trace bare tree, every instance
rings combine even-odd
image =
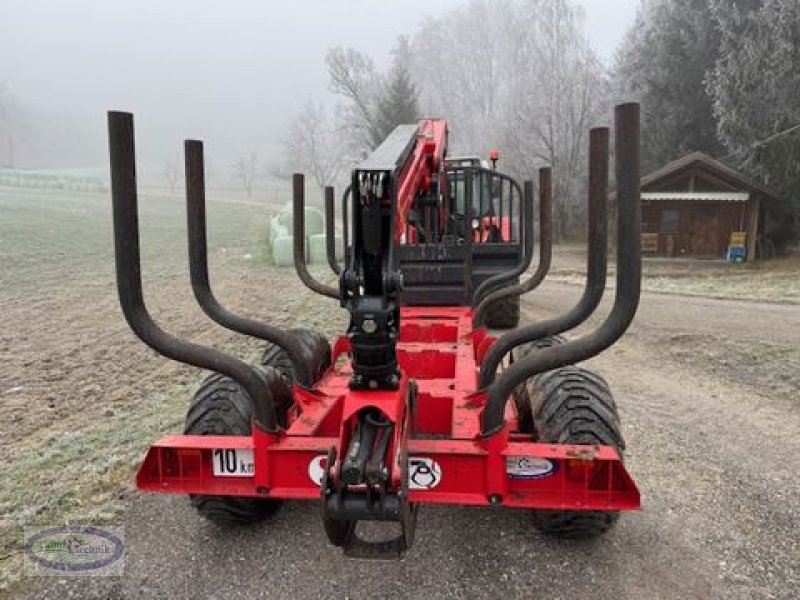
[[[440,19],[429,19],[413,38],[411,50],[411,75],[420,88],[420,103],[424,113],[442,115],[452,122],[451,153],[485,154],[495,146],[502,150],[504,170],[522,178],[532,177],[536,168],[547,164],[553,168],[555,212],[562,234],[573,235],[581,224],[585,204],[581,195],[585,169],[586,130],[601,113],[607,88],[605,73],[584,37],[578,11],[569,0],[475,0],[467,5],[454,8]]]
[[[252,196],[253,185],[255,180],[258,175],[259,167],[259,160],[257,152],[251,151],[249,154],[240,156],[233,165],[235,176],[241,181],[242,185],[245,190],[248,197]]]
[[[345,99],[337,120],[337,127],[343,132],[353,154],[357,154],[376,148],[400,124],[415,122],[419,117],[418,91],[410,71],[411,47],[408,36],[399,36],[392,51],[393,59],[390,68],[384,73],[377,72],[370,56],[351,48],[333,47],[326,56],[331,91]]]
[[[5,83],[0,83],[0,166],[5,165],[12,168],[15,166],[16,154],[24,126],[24,113],[8,87]]]
[[[323,106],[309,101],[290,124],[287,137],[284,141],[287,170],[292,171],[301,171],[309,173],[317,185],[321,188],[334,183],[352,162],[345,143],[343,133],[338,125],[336,115],[328,119]]]
[[[384,138],[379,121],[380,92],[382,85],[382,78],[375,68],[372,59],[367,55],[352,48],[334,47],[328,51],[325,61],[329,72],[331,91],[342,96],[348,100],[343,118],[343,126],[355,145],[370,148],[376,147]]]
[[[177,156],[173,156],[172,158],[165,158],[163,166],[163,174],[168,184],[170,192],[170,196],[174,196],[176,187],[180,180],[182,173],[180,162]]]
[[[609,97],[607,81],[602,66],[590,48],[578,24],[576,10],[565,0],[540,3],[535,12],[530,11],[520,24],[530,33],[518,58],[537,67],[526,72],[512,86],[509,118],[505,124],[504,139],[512,153],[512,162],[516,169],[530,174],[543,160],[553,168],[554,186],[554,210],[561,236],[574,236],[585,218],[585,186],[587,130],[602,113],[605,100]]]
[[[499,143],[500,131],[499,125],[505,118],[504,102],[508,95],[507,85],[523,73],[513,73],[509,66],[514,53],[515,43],[513,24],[517,16],[513,3],[508,0],[478,0],[453,9],[439,19],[429,18],[413,38],[409,66],[412,78],[419,88],[422,113],[445,116],[452,124],[452,153],[484,153]]]

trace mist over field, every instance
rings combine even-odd
[[[351,46],[373,57],[378,68],[388,67],[397,35],[412,35],[427,17],[438,18],[450,9],[468,4],[457,0],[385,2],[358,0],[304,0],[297,2],[269,3],[252,0],[235,2],[199,3],[189,0],[162,2],[154,0],[126,3],[95,0],[29,2],[25,0],[4,0],[0,5],[0,79],[21,115],[14,166],[25,168],[106,167],[105,110],[122,109],[136,113],[139,157],[143,163],[160,163],[180,150],[180,141],[186,137],[201,137],[207,141],[209,157],[227,165],[243,152],[256,151],[265,158],[279,158],[289,122],[305,102],[312,100],[332,109],[337,100],[329,90],[325,56],[330,46]],[[625,26],[633,20],[635,0],[619,0],[601,3],[585,1],[587,31],[601,55],[608,59]],[[465,32],[480,43],[480,31]]]

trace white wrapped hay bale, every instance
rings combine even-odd
[[[269,240],[273,241],[281,237],[284,237],[290,235],[290,231],[288,227],[281,222],[280,215],[276,215],[271,218],[269,224]]]
[[[278,214],[276,216],[279,224],[285,227],[290,230],[292,227],[292,203],[290,202],[285,204]]]
[[[324,218],[322,212],[318,209],[311,207],[305,207],[305,231],[306,237],[324,232]],[[281,226],[286,228],[287,232],[291,233],[293,227],[292,208],[290,204],[287,204],[276,217],[277,223]]]
[[[324,232],[324,218],[322,212],[315,208],[305,207],[305,232],[306,236],[310,237]]]
[[[272,249],[273,261],[276,266],[284,267],[293,265],[293,236],[287,235],[272,239]]]
[[[309,236],[309,259],[312,264],[327,264],[326,237],[324,233]],[[341,236],[337,234],[335,237],[335,253],[338,261],[342,261],[343,251],[343,241]]]

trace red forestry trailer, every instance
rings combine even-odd
[[[437,118],[398,128],[354,172],[341,204],[346,254],[339,265],[333,244],[334,196],[331,187],[325,192],[329,263],[339,276],[337,288],[316,281],[306,268],[304,241],[304,176],[294,175],[294,260],[300,279],[311,289],[337,302],[351,314],[348,330],[331,345],[321,334],[305,329],[287,330],[236,315],[219,303],[209,285],[202,141],[185,141],[190,277],[196,300],[210,319],[231,330],[267,341],[261,365],[251,365],[212,348],[179,339],[158,327],[146,311],[141,286],[133,121],[131,113],[108,113],[117,283],[123,313],[136,335],[165,357],[215,372],[198,389],[189,407],[183,435],[168,435],[151,446],[135,478],[138,490],[188,495],[200,514],[213,520],[247,522],[267,518],[285,499],[318,501],[325,533],[347,556],[380,558],[400,556],[413,542],[419,507],[424,504],[491,505],[532,510],[535,526],[550,534],[581,538],[601,534],[614,524],[621,510],[639,509],[639,493],[622,462],[623,443],[616,406],[603,377],[575,364],[608,348],[624,333],[636,313],[640,290],[639,107],[628,103],[615,109],[617,276],[614,306],[602,325],[589,334],[568,341],[559,335],[584,322],[597,308],[606,284],[608,161],[609,129],[593,129],[589,136],[588,236],[587,281],[580,301],[559,317],[527,324],[496,338],[483,326],[491,308],[538,287],[549,269],[551,246],[551,182],[549,168],[539,172],[539,260],[534,274],[520,282],[534,255],[534,187],[478,165],[447,161],[447,125]],[[372,520],[398,523],[398,537],[374,543],[358,537],[357,523]]]

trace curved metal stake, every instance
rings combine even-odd
[[[304,175],[296,173],[293,176],[293,254],[295,269],[302,282],[311,290],[334,299],[339,299],[339,291],[333,287],[325,285],[317,281],[312,277],[307,268],[305,253],[305,213],[304,190]]]
[[[531,228],[531,234],[528,239],[522,239],[523,251],[520,262],[512,269],[498,273],[487,278],[475,289],[472,299],[472,306],[477,307],[490,292],[518,277],[528,269],[532,260],[533,244],[533,233]],[[523,232],[523,237],[533,216],[533,210],[526,211],[525,193],[519,189],[519,185],[508,177],[493,171],[473,167],[464,171],[474,173],[488,173],[496,177],[510,181],[511,188],[510,195],[516,189],[520,198],[520,216],[526,228]],[[469,221],[472,217],[471,208],[471,196],[467,196],[467,204]],[[467,193],[471,194],[472,186],[467,184]]]
[[[276,414],[274,404],[264,375],[256,368],[212,348],[179,339],[158,327],[149,314],[145,305],[142,291],[135,163],[135,153],[133,115],[125,112],[109,111],[108,121],[116,275],[120,303],[126,320],[133,331],[144,343],[166,357],[187,364],[221,373],[231,378],[241,385],[253,404],[255,415],[268,431],[274,431],[276,427]]]
[[[337,276],[341,274],[341,268],[338,262],[336,255],[335,222],[335,201],[334,188],[331,186],[326,186],[324,192],[326,240],[326,252],[329,265],[333,271]]]
[[[576,327],[583,322],[595,311],[601,300],[605,290],[607,266],[607,223],[606,208],[608,188],[608,152],[609,130],[604,127],[590,130],[589,159],[588,231],[587,273],[584,291],[578,303],[567,313],[552,319],[537,322],[525,327],[514,330],[500,337],[492,346],[486,355],[482,364],[479,383],[480,389],[484,389],[494,381],[499,364],[506,355],[517,346],[549,336],[556,335]]]
[[[532,276],[524,283],[504,287],[496,290],[484,297],[476,309],[473,318],[473,327],[478,328],[484,324],[486,314],[491,304],[504,298],[512,296],[520,296],[531,291],[540,285],[549,271],[552,251],[552,177],[550,168],[541,168],[539,172],[539,205],[540,212],[539,216],[540,230],[539,259],[536,270]],[[532,251],[533,241],[533,210],[531,205],[530,210],[530,246]],[[526,193],[533,197],[532,182],[524,181]]]
[[[618,105],[615,109],[615,148],[617,195],[617,266],[615,302],[611,312],[601,326],[589,334],[565,344],[543,349],[529,354],[512,364],[487,390],[487,397],[482,417],[481,432],[482,436],[491,436],[503,429],[505,406],[514,388],[530,377],[556,368],[583,360],[595,355],[612,345],[627,329],[635,315],[639,300],[641,284],[640,194],[639,131],[639,105],[635,103]]]
[[[343,259],[343,263],[346,267],[348,264],[348,260],[350,240],[350,234],[349,230],[350,226],[349,215],[349,211],[348,207],[351,200],[351,195],[352,185],[350,184],[345,189],[342,196],[342,215]]]
[[[270,325],[237,315],[228,310],[219,303],[210,286],[208,268],[206,213],[203,151],[203,141],[187,140],[184,142],[185,162],[186,192],[190,275],[194,296],[205,314],[220,325],[236,332],[271,342],[282,348],[290,358],[298,383],[306,387],[313,385],[313,376],[299,344],[288,333]]]

